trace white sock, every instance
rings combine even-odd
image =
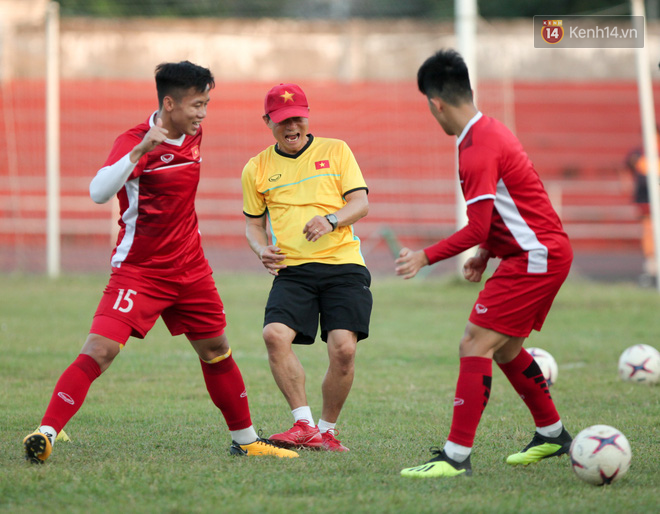
[[[43,425],[39,427],[38,431],[42,433],[48,437],[51,443],[51,446],[53,446],[55,442],[57,435],[57,433],[52,426]]]
[[[451,459],[459,463],[463,462],[470,456],[472,448],[464,446],[448,441],[447,441],[443,449],[446,455]]]
[[[558,437],[562,433],[563,427],[561,420],[553,424],[545,427],[536,427],[536,431],[541,435],[545,437],[554,438]]]
[[[245,429],[230,431],[232,440],[240,445],[244,445],[253,443],[259,438],[253,426],[251,426]]]
[[[336,425],[336,423],[331,423],[326,421],[322,419],[320,419],[318,425],[319,430],[321,434],[328,432],[330,430],[334,430]]]
[[[291,411],[294,417],[295,422],[301,421],[305,421],[310,426],[314,427],[315,425],[311,411],[311,408],[308,406],[302,406]]]

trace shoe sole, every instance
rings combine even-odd
[[[35,434],[27,437],[23,442],[25,450],[25,459],[34,464],[43,464],[49,455],[43,458],[41,457],[46,451],[48,447],[45,436],[39,434]]]

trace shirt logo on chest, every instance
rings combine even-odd
[[[271,182],[275,182],[281,178],[281,174],[275,174],[268,178],[269,181]]]
[[[197,145],[195,145],[191,150],[193,158],[196,159],[198,159],[200,155],[199,146]]]
[[[329,160],[324,160],[320,161],[316,161],[315,164],[316,170],[323,169],[328,169],[329,167]]]
[[[174,159],[174,155],[172,154],[165,154],[160,157],[160,158],[164,163],[168,163],[172,161]]]

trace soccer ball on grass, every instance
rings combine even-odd
[[[581,431],[572,442],[569,452],[572,468],[576,475],[585,482],[599,486],[612,484],[628,471],[631,461],[631,451],[629,443],[625,436],[616,428],[606,425],[593,425]]]
[[[621,354],[618,364],[618,370],[619,376],[622,380],[643,383],[650,385],[660,382],[660,352],[650,345],[642,344],[638,344],[628,348]]]
[[[558,375],[558,367],[556,361],[550,353],[540,348],[531,347],[527,349],[539,366],[540,367],[547,384],[549,387],[556,382]]]

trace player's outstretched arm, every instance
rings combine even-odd
[[[396,266],[395,271],[397,275],[401,276],[405,279],[413,278],[421,268],[429,264],[428,258],[423,250],[413,251],[405,247],[400,250],[399,257],[395,262]]]

